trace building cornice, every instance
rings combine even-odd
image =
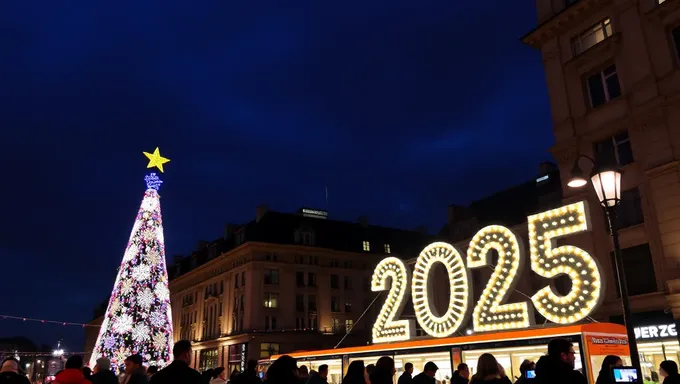
[[[564,31],[568,30],[582,22],[584,16],[589,15],[602,9],[612,4],[612,0],[580,0],[566,8],[541,24],[521,38],[522,42],[535,48],[540,49],[546,42],[555,37],[561,35]]]

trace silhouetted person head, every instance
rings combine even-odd
[[[192,349],[191,342],[187,340],[180,340],[174,344],[173,351],[174,360],[178,360],[184,362],[188,365],[192,364],[191,363],[192,355]]]
[[[297,384],[299,375],[296,359],[288,355],[284,355],[275,360],[267,371],[267,377],[266,384]]]
[[[404,365],[404,369],[408,374],[412,374],[414,369],[413,364],[409,362],[408,362]]]
[[[67,369],[76,369],[80,370],[83,366],[83,360],[82,356],[78,355],[73,355],[66,360],[65,367]]]
[[[562,361],[568,364],[573,369],[575,365],[575,351],[571,342],[565,339],[558,338],[550,341],[548,345],[548,356],[554,359]]]
[[[342,381],[342,384],[349,384],[366,383],[367,375],[365,366],[363,360],[355,360],[348,366],[346,374]]]
[[[676,362],[669,360],[667,360],[660,363],[660,367],[659,372],[660,375],[665,378],[669,376],[677,376],[678,374],[678,366]]]

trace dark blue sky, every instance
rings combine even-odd
[[[5,291],[0,313],[86,323],[93,307],[110,292],[143,192],[146,161],[142,153],[158,146],[169,159],[161,192],[168,257],[192,251],[199,239],[210,240],[222,235],[224,223],[252,220],[257,204],[266,203],[274,210],[293,211],[301,206],[324,207],[324,186],[328,184],[330,216],[350,220],[365,214],[373,224],[411,228],[425,224],[432,233],[445,222],[447,204],[465,203],[536,175],[538,162],[551,158],[547,151],[553,140],[544,76],[539,53],[521,44],[519,37],[536,25],[534,2],[428,0],[318,1],[168,1],[68,2],[0,1],[0,174],[4,183],[0,193],[0,250]],[[65,336],[68,350],[82,350],[83,329],[0,320],[0,336],[23,334],[50,345]]]

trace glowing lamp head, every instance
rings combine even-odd
[[[147,187],[147,189],[152,189],[158,191],[160,187],[163,182],[157,175],[156,173],[151,173],[147,175],[144,177]]]
[[[594,170],[591,179],[597,195],[598,199],[602,206],[607,207],[612,207],[619,204],[621,198],[620,194],[622,171],[619,170],[613,167],[602,167]]]
[[[584,173],[578,164],[578,159],[572,168],[570,178],[567,185],[572,188],[578,188],[582,187],[587,184],[587,180],[585,177]]]

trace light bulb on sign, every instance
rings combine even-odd
[[[405,304],[405,297],[407,293],[407,288],[410,277],[410,272],[401,260],[395,257],[389,257],[382,260],[376,267],[373,274],[371,282],[371,290],[374,292],[380,292],[388,289],[387,281],[390,280],[391,284],[387,297],[373,327],[372,334],[374,343],[409,340],[414,331],[414,325],[413,320],[395,320],[401,313]]]
[[[469,273],[460,254],[452,245],[442,242],[436,242],[427,246],[418,256],[414,269],[411,291],[413,304],[418,322],[425,332],[434,337],[446,337],[455,333],[463,323],[468,312],[471,296],[469,286]],[[440,316],[434,307],[429,304],[433,293],[433,284],[430,283],[429,278],[432,269],[439,262],[446,268],[450,286],[447,312]]]
[[[553,322],[563,324],[570,324],[581,320],[590,314],[601,303],[602,278],[596,261],[589,253],[575,246],[566,245],[555,248],[556,238],[589,230],[588,207],[586,202],[579,202],[528,217],[528,221],[531,261],[532,269],[540,275],[546,278],[554,278],[563,274],[570,277],[572,284],[570,292],[564,296],[556,294],[550,286],[544,287],[531,297],[537,311],[547,319]]]

